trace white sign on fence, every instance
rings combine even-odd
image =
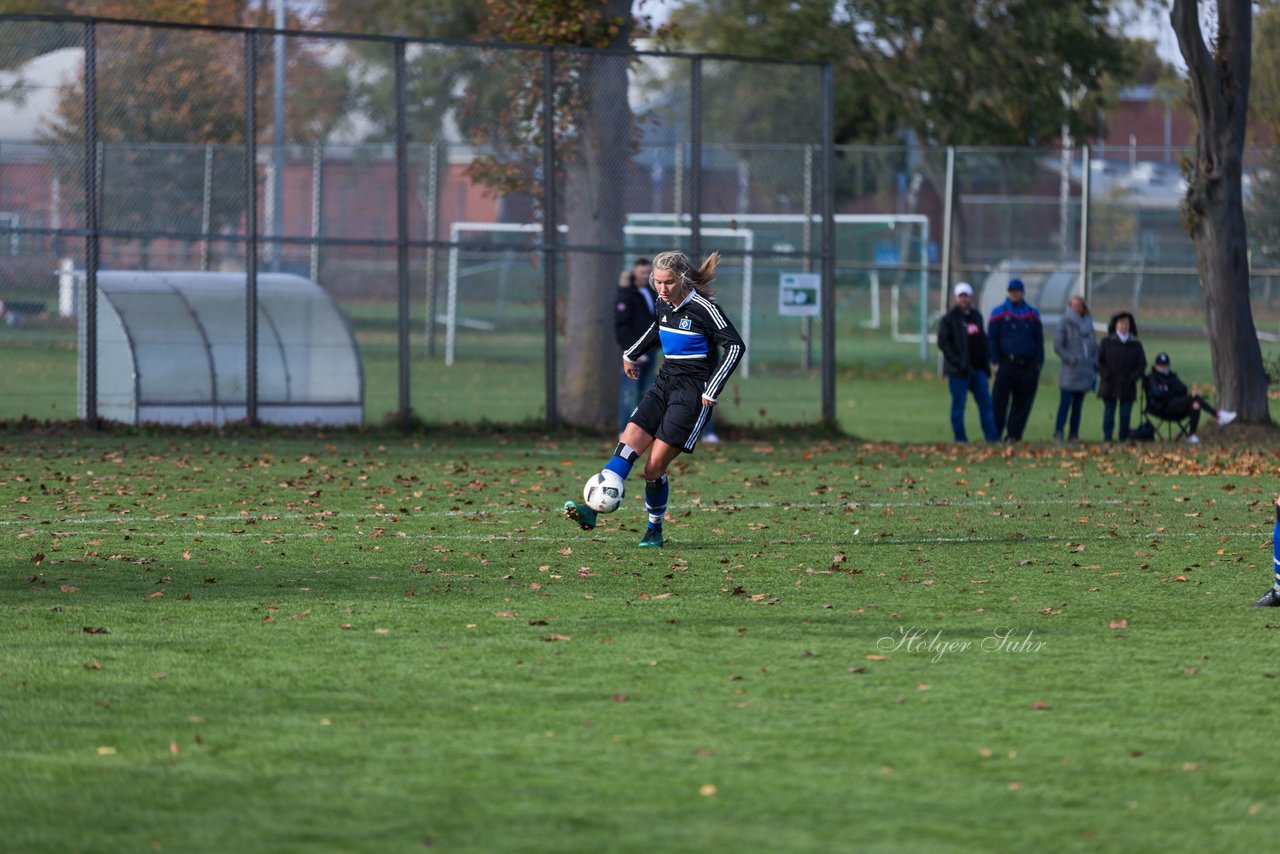
[[[820,312],[820,275],[809,273],[781,273],[779,283],[779,316],[818,316]]]

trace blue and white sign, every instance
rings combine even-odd
[[[818,316],[820,312],[820,296],[821,278],[819,274],[805,273],[781,273],[779,283],[779,316]]]

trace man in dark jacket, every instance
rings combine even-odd
[[[648,258],[637,258],[632,269],[621,274],[615,305],[615,338],[623,353],[644,335],[656,318],[654,298],[649,281],[652,268]],[[623,430],[641,398],[652,383],[655,375],[656,360],[652,354],[646,354],[638,360],[639,378],[634,380],[622,374],[619,397],[619,430]]]
[[[1198,395],[1191,394],[1188,388],[1171,369],[1171,361],[1167,353],[1157,354],[1152,372],[1144,377],[1143,382],[1147,400],[1147,410],[1153,415],[1166,420],[1188,419],[1189,432],[1188,443],[1199,444],[1197,432],[1201,410],[1217,418],[1219,426],[1224,426],[1235,419],[1236,412],[1216,409]]]
[[[955,440],[959,442],[967,442],[964,414],[967,398],[971,392],[977,405],[984,436],[989,441],[998,441],[999,435],[995,425],[989,388],[990,363],[986,336],[980,312],[972,308],[973,288],[967,283],[961,282],[954,287],[955,300],[953,306],[939,321],[937,333],[938,344],[944,359],[944,373],[948,378],[951,396],[951,419]]]
[[[988,322],[991,357],[996,372],[992,396],[997,433],[1012,441],[1020,441],[1032,409],[1044,360],[1044,333],[1039,313],[1025,301],[1025,285],[1019,278],[1011,278],[1008,285],[1006,301],[994,309]]]

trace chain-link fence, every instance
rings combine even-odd
[[[1180,206],[1187,190],[1181,163],[1195,154],[1190,147],[1089,147],[1056,149],[900,149],[836,147],[836,209],[880,210],[887,227],[861,241],[837,222],[837,291],[848,312],[836,312],[842,342],[857,328],[887,329],[894,341],[920,343],[950,300],[943,282],[970,281],[985,315],[1003,299],[1009,278],[1023,278],[1031,300],[1053,325],[1072,294],[1085,295],[1096,321],[1126,309],[1143,320],[1143,329],[1198,339],[1205,338],[1204,309],[1193,244],[1182,221]],[[1277,149],[1252,149],[1246,152],[1246,214],[1250,229],[1252,301],[1255,323],[1263,340],[1280,340],[1280,311],[1276,283],[1280,270],[1280,220],[1273,212]]]
[[[1051,324],[1072,292],[1085,292],[1097,319],[1125,307],[1150,328],[1203,337],[1202,305],[1192,245],[1179,220],[1182,148],[961,149],[833,146],[830,66],[649,53],[626,54],[294,32],[0,16],[0,347],[7,369],[0,381],[0,417],[332,420],[458,422],[589,421],[613,410],[620,373],[612,326],[619,276],[635,259],[667,249],[723,253],[716,298],[750,343],[747,357],[716,412],[735,423],[809,422],[832,417],[836,370],[868,364],[932,362],[929,334],[947,302],[946,282],[971,281],[989,310],[1016,274]],[[1280,226],[1270,226],[1274,152],[1250,151],[1248,173],[1255,318],[1261,335],[1280,335],[1280,309],[1273,297]]]
[[[751,320],[777,298],[777,271],[822,269],[823,165],[830,159],[828,69],[812,63],[771,63],[652,53],[627,54],[308,33],[0,16],[0,110],[9,114],[0,135],[0,293],[7,323],[0,331],[7,366],[0,417],[196,420],[332,420],[355,400],[367,421],[556,421],[566,406],[578,422],[615,410],[621,355],[612,330],[619,276],[639,256],[674,248],[698,255],[721,250],[721,304],[752,335],[752,361],[738,381],[774,383],[792,330]],[[766,231],[731,219],[783,215],[804,220],[804,242],[765,240]],[[356,353],[361,372],[357,388],[326,389],[298,380],[346,365],[344,351]],[[821,392],[813,365],[796,366],[808,385],[806,418],[818,418]]]

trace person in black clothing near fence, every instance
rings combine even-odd
[[[977,406],[984,436],[989,441],[998,441],[989,386],[990,362],[981,313],[972,307],[973,289],[967,282],[960,282],[954,287],[955,301],[951,309],[938,322],[937,341],[943,356],[943,370],[948,379],[951,396],[951,420],[955,441],[966,443],[965,408],[968,397],[972,393]]]
[[[1145,351],[1139,339],[1136,321],[1131,312],[1121,311],[1110,317],[1107,336],[1099,345],[1098,368],[1099,376],[1098,395],[1104,402],[1103,425],[1104,441],[1112,442],[1118,405],[1119,411],[1119,441],[1129,440],[1131,429],[1131,411],[1137,395],[1137,384],[1146,369]]]
[[[1188,388],[1171,368],[1171,360],[1167,353],[1162,352],[1156,356],[1153,371],[1143,379],[1147,402],[1147,410],[1161,419],[1177,421],[1187,417],[1189,430],[1188,443],[1199,444],[1197,432],[1201,410],[1217,418],[1219,426],[1225,426],[1235,419],[1237,413],[1226,410],[1218,410],[1198,395],[1190,393]]]
[[[655,297],[649,285],[652,268],[648,258],[637,258],[632,269],[624,272],[620,278],[615,308],[615,339],[621,351],[625,351],[647,331],[656,317]],[[657,364],[656,355],[647,354],[637,357],[637,378],[632,379],[623,370],[619,392],[619,432],[623,431],[638,402],[652,384]]]
[[[1018,278],[1011,278],[1008,284],[1006,301],[994,309],[989,319],[988,330],[991,358],[996,373],[992,393],[996,432],[1011,442],[1021,441],[1034,403],[1045,355],[1043,326],[1038,311],[1025,301],[1025,284]]]

